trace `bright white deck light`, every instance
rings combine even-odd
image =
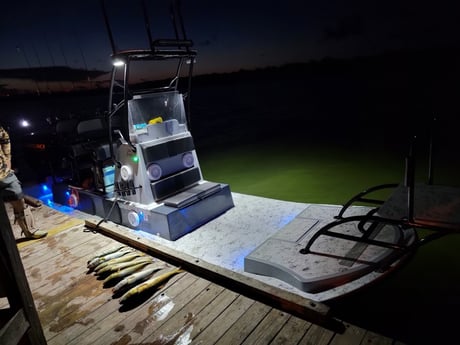
[[[113,61],[113,66],[118,67],[123,66],[125,64],[124,61],[117,59]]]

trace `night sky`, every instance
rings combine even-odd
[[[382,1],[351,0],[313,1],[250,1],[234,0],[230,1],[182,0],[182,8],[187,34],[195,43],[198,54],[196,73],[225,72],[296,62],[305,62],[326,57],[347,57],[378,54],[384,51],[398,49],[410,49],[441,46],[457,46],[460,24],[458,2],[433,1],[429,2],[392,0]],[[96,0],[60,1],[53,0],[31,1],[16,0],[3,2],[0,17],[0,69],[21,68],[48,66],[67,66],[84,69],[109,70],[111,49],[104,23],[100,2]],[[105,0],[118,48],[141,48],[147,46],[140,1]],[[162,1],[147,1],[154,36],[171,36],[167,13],[156,5]]]

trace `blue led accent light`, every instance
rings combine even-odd
[[[248,248],[241,248],[237,253],[232,263],[233,267],[244,269],[244,261],[245,257],[251,253],[255,248],[253,248],[252,246]]]
[[[297,214],[290,214],[283,216],[280,220],[280,221],[278,225],[280,228],[283,227],[289,223],[295,218],[296,218]]]

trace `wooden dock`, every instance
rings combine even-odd
[[[343,332],[335,332],[330,329],[322,327],[299,315],[294,315],[285,311],[249,297],[242,291],[225,287],[187,270],[174,276],[161,289],[151,292],[127,306],[121,304],[113,294],[111,288],[105,287],[100,279],[87,269],[87,260],[96,254],[120,244],[117,240],[86,228],[83,221],[69,216],[44,206],[33,210],[40,224],[45,224],[50,234],[43,240],[21,241],[18,226],[13,226],[20,254],[47,342],[54,345],[77,344],[233,344],[403,344],[396,339],[392,339],[344,322]],[[172,263],[157,259],[158,264],[162,269],[158,274],[173,268]],[[0,309],[8,305],[6,298],[0,298]]]

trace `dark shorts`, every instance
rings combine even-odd
[[[24,196],[20,181],[17,178],[15,174],[12,171],[8,176],[0,180],[0,190],[2,199],[7,202],[10,201],[19,200],[23,198]]]

